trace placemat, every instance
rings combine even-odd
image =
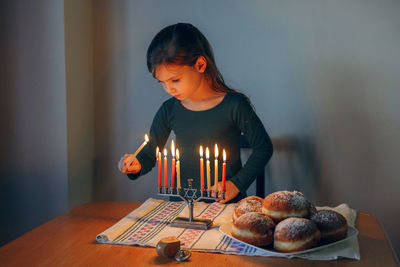
[[[181,247],[195,251],[211,252],[244,255],[255,256],[277,256],[250,246],[245,243],[233,239],[223,234],[218,230],[219,226],[227,222],[231,221],[234,204],[221,204],[217,202],[211,203],[195,202],[193,213],[195,218],[208,219],[213,220],[213,224],[209,230],[203,230],[176,228],[167,226],[176,217],[188,217],[188,209],[185,202],[174,202],[157,199],[149,198],[138,208],[134,210],[114,225],[98,235],[95,239],[100,243],[127,245],[135,245],[155,247],[160,239],[169,236],[176,236],[181,242]],[[295,257],[319,260],[330,260],[344,257],[345,258],[360,259],[358,243],[357,238],[353,238],[335,246],[329,248],[309,253],[284,256],[289,258]],[[356,211],[349,208],[347,204],[342,204],[335,208],[327,207],[317,207],[317,209],[326,208],[333,209],[345,216],[348,221],[349,225],[354,226],[356,215]]]

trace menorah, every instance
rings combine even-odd
[[[177,217],[171,222],[169,226],[174,227],[193,229],[207,230],[213,222],[207,219],[194,219],[193,209],[194,205],[197,201],[204,200],[210,200],[214,201],[221,200],[225,200],[225,192],[221,191],[220,194],[222,195],[218,198],[218,193],[216,190],[214,194],[209,190],[199,190],[201,196],[197,197],[197,189],[192,187],[193,179],[187,179],[188,183],[188,188],[182,188],[182,190],[178,188],[159,187],[158,195],[173,197],[179,197],[185,201],[188,207],[189,213],[189,218],[181,217]]]

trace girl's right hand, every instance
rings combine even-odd
[[[139,161],[135,158],[134,158],[132,162],[128,167],[127,165],[133,154],[125,154],[120,160],[118,163],[118,169],[124,174],[137,174],[141,169],[141,165]]]

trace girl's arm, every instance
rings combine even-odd
[[[240,102],[234,114],[234,121],[249,143],[252,148],[252,153],[240,171],[233,177],[230,180],[240,192],[244,193],[263,169],[273,154],[273,146],[269,136],[265,129],[265,128],[261,121],[248,101],[244,98]]]
[[[148,173],[155,165],[156,161],[156,147],[158,146],[161,151],[165,144],[169,136],[171,129],[169,125],[168,112],[168,100],[159,108],[153,120],[150,130],[150,141],[137,156],[136,158],[128,168],[128,177],[133,180],[144,174]],[[129,171],[132,170],[132,172]]]

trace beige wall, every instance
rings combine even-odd
[[[64,1],[65,46],[66,76],[66,93],[68,152],[68,182],[69,204],[71,208],[82,203],[90,202],[92,198],[92,193],[94,169],[94,155],[95,151],[94,144],[94,103],[93,80],[93,58],[92,17],[92,1],[72,0]]]
[[[64,21],[64,7],[62,1],[0,1],[0,31],[1,35],[0,48],[0,183],[0,245],[13,239],[64,212],[68,209],[67,129],[66,112]]]

